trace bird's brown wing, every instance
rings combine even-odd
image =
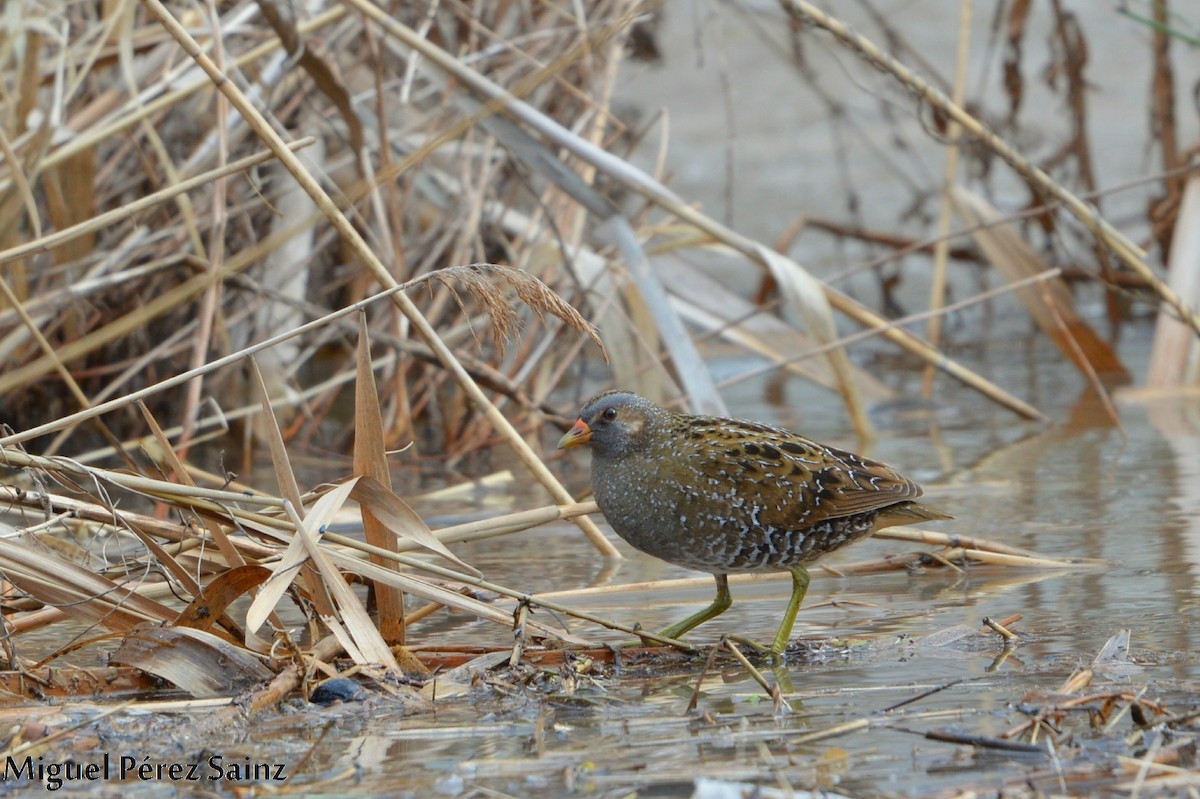
[[[745,513],[753,514],[755,524],[780,528],[806,527],[827,520],[875,510],[919,497],[923,491],[917,484],[882,463],[824,445],[782,429],[753,423],[705,417],[690,417],[691,430],[705,434],[693,440],[697,446],[696,465],[704,476],[719,476],[723,471],[731,487],[736,486]]]

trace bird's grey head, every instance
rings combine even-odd
[[[585,404],[575,425],[559,442],[559,449],[590,443],[595,457],[610,459],[623,457],[639,449],[648,435],[665,423],[669,412],[650,401],[630,391],[607,391],[594,397]]]

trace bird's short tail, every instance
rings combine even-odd
[[[891,526],[913,524],[925,521],[932,521],[952,519],[952,516],[936,508],[922,503],[909,501],[900,503],[883,509],[877,518],[874,526],[876,530]]]

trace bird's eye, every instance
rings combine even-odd
[[[617,412],[616,408],[610,407],[605,410],[602,414],[602,418],[609,421],[613,420],[617,417]]]

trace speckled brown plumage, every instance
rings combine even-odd
[[[713,607],[670,629],[676,636],[722,611],[722,591],[728,607],[726,573],[791,570],[798,584],[808,585],[804,565],[886,526],[949,518],[941,512],[913,500],[922,495],[921,487],[884,464],[820,444],[784,429],[748,421],[674,413],[630,392],[614,391],[597,395],[584,406],[574,428],[559,441],[562,448],[588,443],[593,451],[592,479],[596,500],[615,532],[637,549],[669,562],[717,575],[718,599]],[[781,649],[792,622],[785,618],[786,630],[781,629],[774,648]]]

